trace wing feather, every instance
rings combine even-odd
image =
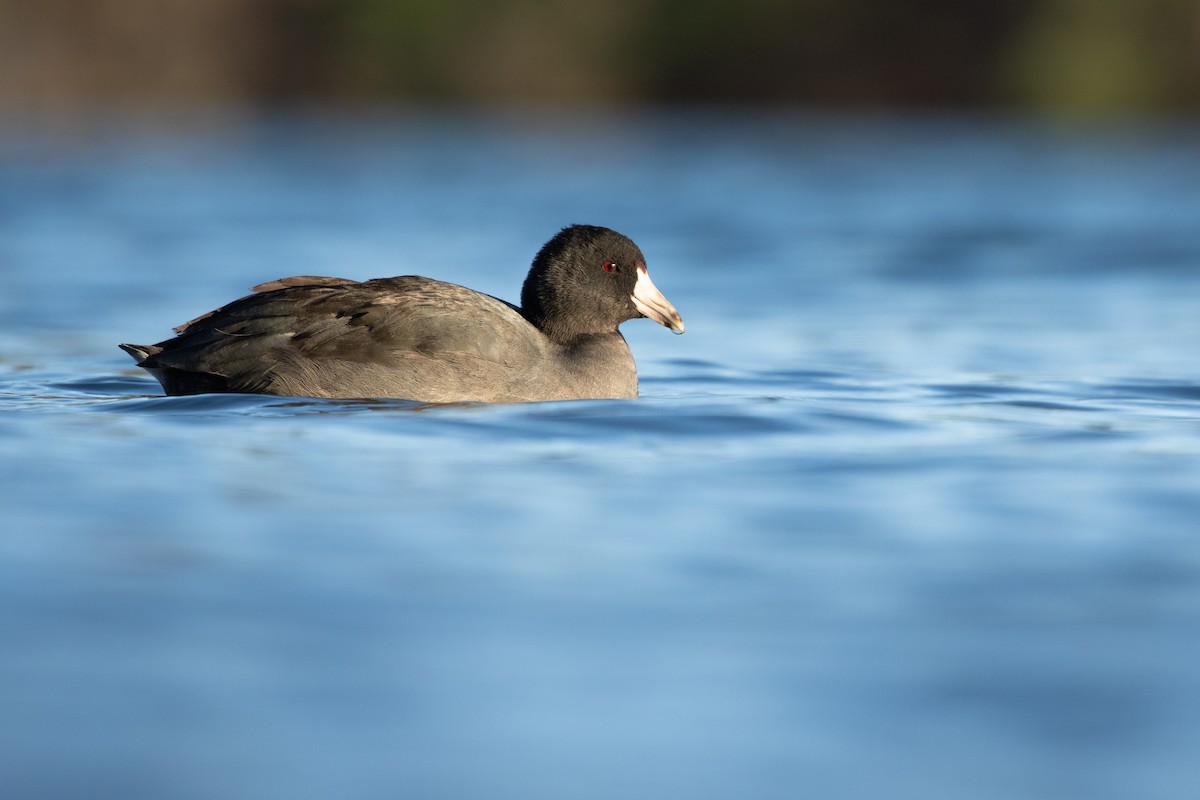
[[[472,373],[492,373],[496,381],[514,365],[536,361],[542,348],[537,332],[512,305],[457,285],[409,275],[361,282],[344,279],[298,276],[258,284],[253,293],[180,326],[176,337],[159,344],[163,349],[149,358],[147,366],[221,376],[240,391],[266,391],[273,385],[313,380],[313,376],[342,374],[351,364],[408,370],[419,383],[422,373],[440,372],[452,366],[470,365]]]

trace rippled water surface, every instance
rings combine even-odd
[[[0,141],[0,752],[0,785],[10,797],[835,798],[1193,798],[1200,784],[1200,136],[1193,126],[1056,130],[1002,121],[677,116],[564,119],[435,118],[277,119],[164,135],[113,127],[47,140],[12,133]],[[561,225],[604,223],[634,237],[689,329],[683,338],[641,319],[624,325],[643,378],[641,400],[430,407],[399,400],[333,401],[234,395],[169,398],[114,345],[150,341],[259,282],[290,274],[426,274],[515,300],[532,252]]]

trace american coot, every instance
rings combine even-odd
[[[364,281],[300,275],[260,284],[248,295],[176,328],[177,336],[154,345],[120,345],[172,395],[224,392],[339,398],[395,397],[427,402],[483,401],[498,402],[637,397],[638,385],[634,359],[617,325],[629,319],[646,316],[678,333],[684,333],[682,318],[649,279],[642,252],[630,239],[608,228],[573,224],[555,235],[537,254],[521,291],[521,308],[460,286],[414,275]]]

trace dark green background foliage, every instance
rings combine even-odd
[[[0,103],[29,112],[70,111],[91,105],[145,108],[347,102],[585,105],[684,103],[784,104],[829,107],[990,107],[1078,112],[1177,112],[1197,109],[1200,99],[1200,2],[1192,0],[746,0],[316,0],[0,0]]]

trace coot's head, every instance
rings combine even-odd
[[[562,230],[541,248],[523,285],[521,296],[522,313],[553,340],[566,344],[582,336],[615,331],[620,323],[636,317],[648,317],[677,333],[684,333],[684,325],[677,311],[650,280],[642,252],[630,239],[608,228],[586,225],[572,225]]]

